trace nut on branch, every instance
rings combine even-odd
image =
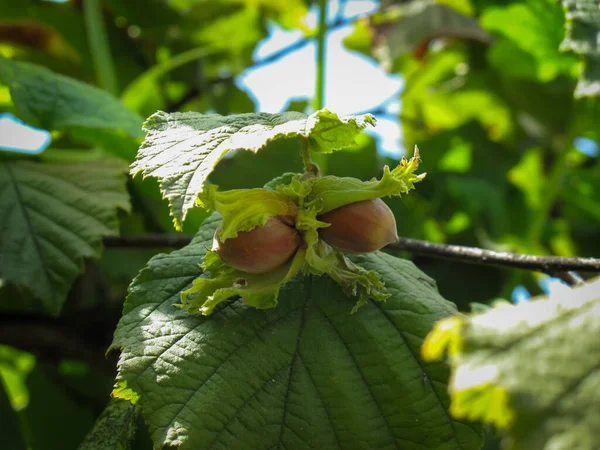
[[[237,237],[220,241],[218,237],[222,226],[217,229],[213,241],[213,249],[224,263],[241,271],[254,274],[260,274],[270,272],[288,261],[295,253],[302,242],[302,238],[294,226],[294,219],[290,216],[283,217],[272,217],[263,225],[248,231],[239,232]]]
[[[375,251],[391,243],[398,241],[395,218],[391,210],[381,199],[377,199],[355,202],[330,211],[318,217],[318,220],[329,223],[329,227],[319,229],[319,235],[323,240],[336,249],[344,253],[353,254],[367,253]]]

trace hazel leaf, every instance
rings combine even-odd
[[[449,389],[452,401],[450,410],[455,418],[492,423],[507,433],[507,448],[514,450],[538,449],[543,450],[594,450],[600,448],[600,439],[597,431],[600,427],[600,347],[597,342],[600,331],[600,277],[591,282],[574,288],[563,287],[556,289],[550,296],[515,305],[500,301],[484,313],[450,317],[440,321],[426,339],[422,347],[423,358],[429,361],[439,360],[447,350],[453,372]]]
[[[170,114],[160,111],[149,117],[144,125],[146,137],[131,168],[132,175],[142,172],[144,176],[152,176],[159,180],[163,196],[168,199],[176,228],[180,229],[189,209],[193,207],[198,196],[203,191],[207,178],[221,158],[230,150],[241,149],[256,153],[273,140],[285,138],[300,137],[308,140],[313,150],[322,153],[328,153],[351,146],[359,132],[368,125],[374,125],[375,119],[371,115],[340,117],[326,108],[309,115],[298,112],[287,112],[275,114],[263,113],[251,113],[226,116],[190,112]]]
[[[182,291],[189,288],[202,271],[197,264],[204,256],[219,222],[214,217],[207,220],[189,246],[166,255],[156,255],[133,281],[111,347],[121,349],[114,397],[135,399],[141,408],[155,447],[175,446],[181,449],[224,449],[247,448],[262,450],[277,448],[296,449],[405,448],[427,450],[475,450],[481,448],[482,438],[480,427],[449,417],[447,410],[449,401],[446,389],[448,370],[444,362],[425,363],[419,351],[423,339],[436,321],[455,312],[455,306],[441,297],[433,281],[410,262],[379,252],[354,259],[355,263],[381,274],[392,296],[384,303],[370,302],[353,315],[348,313],[351,302],[329,277],[296,275],[280,290],[278,307],[264,310],[250,307],[235,297],[220,303],[210,316],[192,315],[173,306]]]
[[[44,310],[53,314],[58,314],[77,275],[83,272],[84,260],[100,256],[102,249],[102,237],[118,234],[117,209],[129,211],[130,207],[126,189],[126,177],[127,165],[116,159],[66,164],[0,160],[0,245],[0,277],[24,288],[40,300]]]

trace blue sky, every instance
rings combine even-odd
[[[326,41],[325,106],[335,112],[346,115],[371,110],[384,104],[386,113],[398,114],[400,106],[398,98],[403,85],[401,76],[387,73],[373,60],[355,52],[348,51],[343,45],[342,40],[352,32],[354,26],[348,25],[329,32]],[[313,98],[315,91],[316,65],[316,43],[314,39],[310,44],[291,53],[271,64],[246,70],[237,80],[238,86],[249,93],[255,101],[257,111],[270,112],[282,112],[291,99]],[[255,60],[259,60],[304,38],[302,31],[296,30],[285,30],[272,22],[269,26],[269,36],[258,45],[253,56]],[[379,116],[376,129],[368,132],[378,138],[380,150],[396,155],[403,154],[399,121]],[[346,1],[330,0],[328,10],[328,22],[332,23],[338,18],[353,19],[368,15],[378,9],[380,1]],[[305,20],[311,28],[317,27],[317,9],[313,7]]]
[[[0,114],[0,149],[10,150],[15,152],[36,154],[41,152],[51,143],[51,137],[49,131],[34,128],[25,124],[21,121],[10,114]]]

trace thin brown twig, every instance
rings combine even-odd
[[[456,245],[438,244],[426,241],[407,238],[401,238],[398,243],[391,244],[388,249],[403,251],[468,263],[483,265],[488,265],[513,268],[517,269],[539,271],[546,273],[555,273],[567,271],[577,271],[600,272],[600,259],[592,258],[548,256],[539,256],[507,252],[501,252],[473,247]]]
[[[149,234],[146,235],[112,236],[103,238],[104,246],[108,248],[131,248],[135,249],[146,248],[169,248],[176,249],[184,247],[190,243],[193,237],[192,235],[178,234]]]
[[[549,275],[553,276],[558,278],[570,286],[576,286],[584,283],[586,281],[576,273],[572,271],[561,271],[554,273],[549,273]]]
[[[104,356],[103,349],[91,345],[85,342],[77,335],[70,330],[50,320],[46,321],[34,320],[25,317],[16,319],[6,315],[0,322],[0,344],[12,346],[27,351],[32,352],[44,360],[59,361],[65,358],[75,359],[84,361],[106,373],[113,374],[115,367],[114,358],[108,359]]]

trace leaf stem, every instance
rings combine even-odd
[[[327,19],[327,0],[318,0],[319,11],[317,37],[316,73],[314,107],[317,110],[323,109],[325,102],[326,67],[326,35],[328,30]],[[314,158],[324,173],[327,173],[327,159],[326,155],[317,153]]]
[[[316,177],[320,176],[320,170],[318,165],[312,161],[311,153],[310,144],[309,140],[305,138],[301,138],[302,151],[302,155],[305,169],[305,173]]]
[[[541,234],[546,224],[553,205],[560,192],[561,186],[561,182],[567,170],[566,157],[567,149],[561,148],[556,153],[556,157],[554,161],[550,172],[545,184],[545,193],[542,200],[542,203],[536,212],[528,231],[527,238],[527,242],[534,242],[536,246],[539,245]]]
[[[325,91],[326,51],[327,16],[327,0],[319,0],[319,18],[317,40],[316,82],[314,105],[316,110],[320,110],[324,107],[325,99]]]
[[[91,54],[100,87],[116,96],[118,95],[118,87],[116,73],[113,62],[103,17],[102,6],[100,0],[84,0],[83,5],[85,25]]]

